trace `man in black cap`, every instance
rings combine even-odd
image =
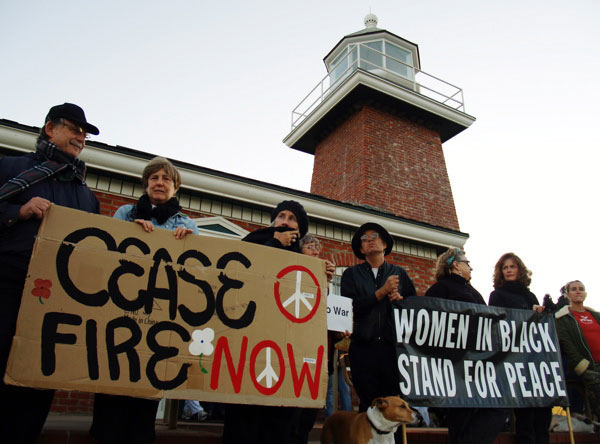
[[[344,271],[341,281],[341,295],[353,299],[353,330],[349,353],[353,385],[360,400],[359,412],[366,411],[376,397],[400,394],[398,368],[396,362],[394,323],[393,318],[393,302],[416,294],[413,283],[404,268],[385,262],[385,257],[390,253],[393,246],[393,239],[383,227],[375,223],[365,223],[355,233],[352,240],[352,247],[356,256],[366,262],[348,268]]]
[[[99,214],[99,202],[85,183],[85,163],[77,158],[84,148],[87,134],[99,134],[98,129],[87,122],[84,112],[78,105],[66,103],[51,107],[36,143],[36,151],[19,157],[5,157],[0,160],[0,378],[3,378],[14,333],[28,266],[35,238],[42,219],[50,206],[56,204]],[[6,413],[0,416],[0,436],[4,443],[34,443],[44,424],[54,395],[54,390],[40,390],[24,387],[9,386],[0,381],[0,397]]]

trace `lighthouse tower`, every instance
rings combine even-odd
[[[418,45],[377,26],[377,17],[370,13],[364,20],[365,28],[344,37],[324,58],[327,74],[292,112],[291,132],[283,140],[287,146],[314,155],[311,193],[335,200],[370,208],[379,212],[445,229],[460,230],[441,145],[471,125],[476,119],[466,113],[461,89],[422,70]]]

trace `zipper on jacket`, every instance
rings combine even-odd
[[[584,348],[588,353],[589,361],[590,361],[590,365],[594,363],[594,360],[592,354],[590,350],[586,344],[586,342],[582,333],[581,328],[578,323],[574,316],[570,312],[569,315],[572,318],[576,325],[578,333],[579,333],[579,337]]]

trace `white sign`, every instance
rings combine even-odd
[[[352,298],[329,294],[327,298],[327,326],[328,330],[338,331],[343,332],[347,331],[352,332]]]

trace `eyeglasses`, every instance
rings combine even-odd
[[[61,124],[70,130],[73,134],[78,135],[83,135],[85,139],[85,140],[89,140],[90,137],[85,130],[84,131],[81,127],[69,123],[64,120],[61,120]]]
[[[378,238],[379,238],[379,233],[375,232],[376,233],[372,233],[369,235],[365,234],[360,237],[361,241],[364,242],[368,241],[369,240],[374,240]]]
[[[469,267],[470,265],[470,261],[466,260],[457,260],[454,262],[459,262],[466,263]]]
[[[312,244],[308,244],[310,245],[306,245],[306,248],[310,250],[319,252],[320,251],[320,247],[317,246]]]

